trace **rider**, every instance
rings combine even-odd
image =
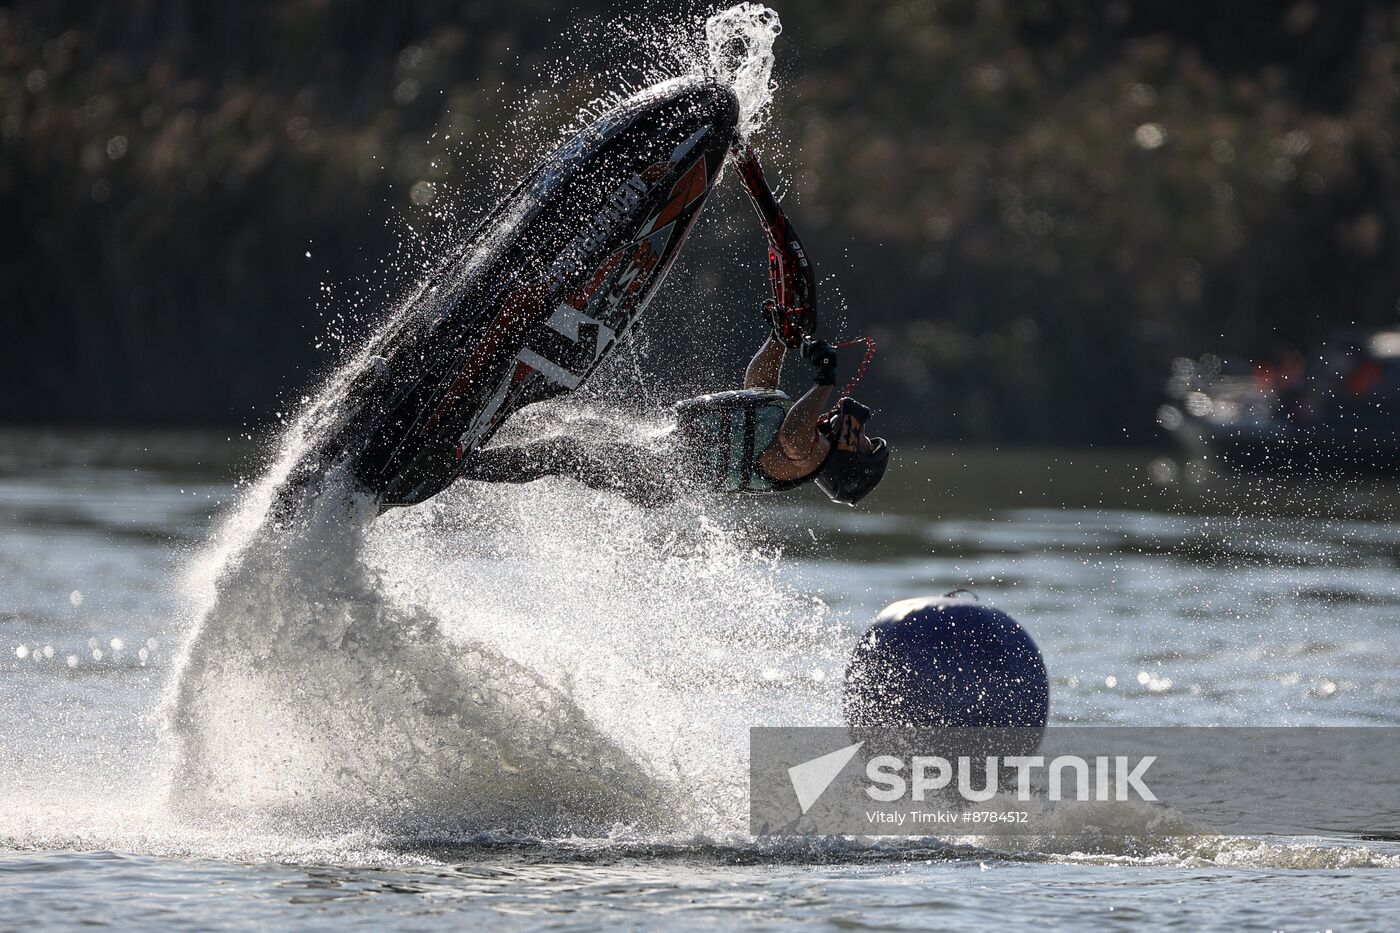
[[[462,479],[523,484],[547,476],[569,476],[594,488],[615,491],[642,505],[658,505],[674,499],[684,486],[720,492],[780,492],[814,480],[834,501],[855,505],[879,483],[888,465],[889,451],[884,441],[865,433],[871,410],[848,396],[827,408],[835,387],[836,349],[810,335],[815,326],[815,282],[808,257],[767,185],[752,149],[734,153],[739,175],[767,228],[774,298],[764,304],[773,330],[746,369],[743,389],[711,394],[676,404],[676,426],[651,446],[604,438],[598,431],[589,440],[568,436],[478,450],[462,471]],[[814,385],[794,403],[778,387],[782,365],[788,349],[797,349],[814,370]]]

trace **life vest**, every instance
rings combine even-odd
[[[743,389],[710,394],[676,403],[677,431],[690,467],[696,472],[698,481],[716,492],[740,492],[763,493],[787,490],[810,480],[811,476],[793,480],[779,480],[767,475],[759,464],[760,455],[776,440],[792,401],[783,391],[766,389]]]

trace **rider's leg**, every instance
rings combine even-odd
[[[461,472],[462,479],[486,482],[527,483],[549,476],[566,476],[598,490],[615,492],[638,504],[649,506],[663,505],[676,497],[671,472],[662,456],[643,446],[625,443],[589,444],[575,437],[561,436],[519,445],[508,445],[479,450]]]

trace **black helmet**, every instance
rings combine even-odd
[[[850,397],[842,397],[832,411],[822,418],[821,429],[832,445],[832,449],[815,478],[816,484],[834,501],[852,505],[856,504],[878,485],[885,473],[889,459],[889,447],[882,438],[870,438],[870,452],[861,452],[859,442],[872,413],[870,409]]]

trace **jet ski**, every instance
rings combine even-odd
[[[739,107],[732,89],[711,79],[692,77],[663,82],[627,98],[550,153],[476,227],[361,353],[314,433],[319,439],[282,487],[283,498],[303,494],[332,468],[342,467],[383,508],[421,503],[451,484],[465,464],[512,414],[524,406],[577,390],[625,336],[655,296],[693,226],[736,138]]]

